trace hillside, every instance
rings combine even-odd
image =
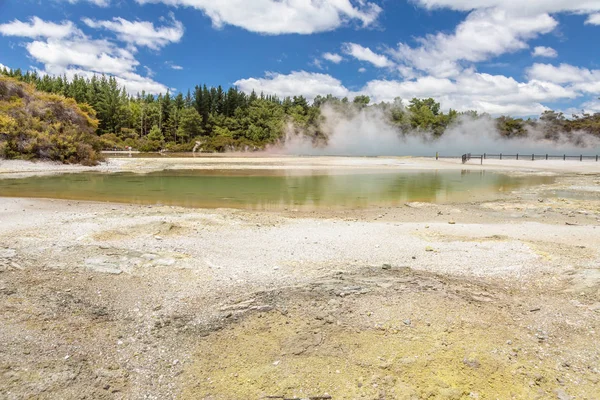
[[[96,165],[100,159],[100,142],[95,134],[98,124],[94,110],[85,105],[78,105],[75,100],[55,94],[50,94],[38,91],[28,84],[0,75],[0,159],[50,160],[66,163],[80,163],[86,165]]]

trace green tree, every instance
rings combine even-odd
[[[181,110],[179,117],[179,126],[177,132],[177,136],[180,141],[184,141],[195,138],[203,134],[202,123],[202,118],[195,108],[185,108]]]
[[[159,125],[153,125],[148,135],[147,136],[148,139],[152,141],[162,142],[164,141],[164,137],[162,132],[158,126]]]
[[[353,103],[359,107],[362,108],[367,107],[370,102],[371,101],[369,96],[363,95],[359,95],[354,98]]]

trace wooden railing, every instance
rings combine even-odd
[[[483,160],[490,159],[496,159],[503,160],[507,159],[524,160],[529,160],[533,161],[538,160],[555,160],[557,159],[566,161],[567,160],[578,160],[582,162],[588,160],[598,162],[600,158],[600,155],[565,155],[567,154],[559,155],[544,154],[540,155],[532,154],[502,154],[504,153],[496,154],[491,154],[485,153],[476,155],[469,153],[462,155],[463,165],[472,159],[478,159],[483,165]],[[448,158],[437,155],[436,153],[436,159],[443,158]]]

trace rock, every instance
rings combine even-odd
[[[110,262],[103,258],[91,258],[85,260],[85,264],[88,269],[96,272],[117,275],[121,274],[123,271],[119,269],[117,265]]]
[[[263,305],[261,306],[256,306],[249,308],[252,310],[263,313],[273,311],[274,308],[271,306],[267,305]]]
[[[155,239],[161,241],[159,240],[163,240],[164,239],[160,236],[155,236]]]
[[[15,262],[11,262],[10,265],[13,268],[17,270],[23,270],[24,268],[19,264]]]
[[[468,366],[475,369],[480,367],[480,364],[478,360],[474,359],[469,359],[465,358],[464,360],[463,358],[463,363]]]
[[[432,247],[428,246],[427,246],[425,250],[427,252],[434,252],[434,249]]]
[[[391,265],[386,263],[387,264],[383,264],[382,267],[383,270],[391,270],[392,268],[392,266]]]
[[[453,225],[457,224],[456,223],[455,221],[449,221],[448,224]]]
[[[245,310],[249,308],[255,301],[255,299],[250,299],[245,301],[236,304],[224,306],[220,308],[220,311],[234,311]]]
[[[555,392],[558,400],[569,400],[573,399],[573,397],[569,395],[561,389],[557,389]]]
[[[411,324],[411,320],[409,319],[404,320],[403,322],[406,326],[410,326]]]
[[[161,266],[171,266],[175,264],[176,262],[176,260],[172,258],[162,258],[164,259],[159,259],[154,261],[154,265]]]
[[[16,250],[12,249],[0,249],[0,258],[13,258],[17,255]]]

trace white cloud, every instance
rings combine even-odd
[[[360,68],[359,68],[358,72],[363,73],[365,73],[367,71],[366,68],[362,67]]]
[[[532,53],[533,58],[534,57],[539,57],[554,58],[558,57],[558,52],[554,49],[550,47],[540,46],[536,46],[538,47],[535,47]]]
[[[585,23],[588,24],[596,25],[600,25],[600,13],[596,13],[589,16]]]
[[[17,36],[33,39],[24,45],[32,59],[44,65],[40,73],[55,75],[66,74],[71,77],[76,73],[87,77],[99,74],[106,74],[114,76],[120,84],[124,85],[130,93],[136,93],[140,90],[155,94],[166,91],[166,86],[151,79],[151,73],[146,77],[140,76],[136,71],[140,64],[133,54],[131,50],[124,49],[107,40],[93,39],[86,37],[71,21],[66,21],[59,24],[45,21],[37,17],[33,17],[29,22],[23,22],[16,20],[6,24],[0,25],[0,33],[4,35]],[[147,25],[143,25],[137,32],[138,37],[134,44],[158,47],[163,45],[164,41],[176,38],[176,34],[165,32],[162,27],[156,30],[150,23],[154,37]],[[126,30],[121,33],[125,35],[133,32]],[[137,23],[133,23],[133,28],[137,27]]]
[[[125,49],[121,48],[106,40],[95,40],[83,37],[77,37],[70,39],[50,39],[44,42],[40,41],[35,41],[27,44],[26,47],[31,57],[45,66],[43,72],[53,75],[60,75],[65,74],[70,78],[76,73],[82,76],[89,77],[96,75],[105,74],[114,76],[119,84],[123,85],[130,94],[134,94],[144,90],[148,93],[155,94],[167,91],[166,86],[153,80],[150,73],[144,78],[135,71],[140,64],[131,52]]]
[[[567,12],[582,13],[590,13],[596,11],[600,11],[600,2],[593,0],[493,0],[411,0],[415,3],[427,8],[449,8],[454,10],[467,11],[475,9],[491,8],[494,7],[531,14]]]
[[[181,66],[175,64],[171,64],[173,65],[170,65],[171,69],[177,70],[181,70],[185,69]]]
[[[267,73],[264,78],[251,78],[238,80],[234,84],[241,90],[249,93],[253,90],[267,94],[275,94],[281,97],[292,96],[300,94],[304,96],[311,101],[318,95],[331,94],[338,97],[344,97],[349,95],[350,91],[342,85],[341,81],[327,74],[315,73],[311,73],[303,71],[296,71],[287,75],[276,73]]]
[[[129,21],[119,17],[115,18],[111,21],[98,21],[87,18],[82,19],[84,23],[91,28],[103,28],[114,32],[120,40],[133,45],[140,46],[144,46],[154,50],[157,50],[171,43],[179,42],[183,36],[184,31],[183,24],[175,19],[173,15],[171,15],[172,26],[155,27],[152,22],[144,21]]]
[[[391,67],[395,64],[386,57],[386,56],[378,54],[374,52],[369,48],[353,43],[344,43],[342,50],[344,53],[349,55],[359,60],[368,62],[380,68]]]
[[[47,72],[58,74],[65,70],[70,66],[76,66],[99,73],[113,74],[117,75],[133,71],[139,64],[130,51],[116,47],[116,46],[105,40],[95,40],[84,38],[74,38],[76,39],[59,40],[51,39],[47,41],[35,41],[27,44],[26,47],[31,56],[39,62],[45,64]]]
[[[591,114],[596,113],[600,113],[600,100],[591,100],[593,101],[586,102],[582,104],[582,108],[585,113],[589,113]]]
[[[125,73],[120,76],[114,76],[119,85],[124,86],[129,94],[134,95],[143,91],[144,91],[148,94],[155,94],[164,93],[170,89],[166,86],[153,80],[149,77],[144,77],[136,73],[130,73]],[[90,78],[101,75],[93,71],[80,69],[67,69],[62,72],[67,76],[67,79],[72,80],[75,75],[86,78]]]
[[[458,26],[453,34],[439,33],[416,39],[421,45],[413,48],[404,43],[400,43],[397,50],[391,52],[394,58],[407,66],[422,70],[439,77],[450,77],[459,74],[462,69],[460,62],[480,62],[505,53],[517,51],[528,47],[526,40],[534,38],[540,34],[550,33],[557,25],[557,21],[548,14],[529,16],[514,14],[498,9],[486,9],[473,12]]]
[[[492,114],[529,115],[537,114],[546,109],[542,102],[574,98],[578,96],[576,92],[552,83],[533,80],[528,82],[519,82],[512,78],[500,75],[494,75],[478,73],[468,71],[454,79],[429,77],[424,77],[409,81],[385,81],[379,80],[369,82],[363,90],[369,94],[378,101],[391,101],[398,96],[407,99],[414,97],[432,97],[441,102],[443,107],[456,109],[460,111],[475,110]]]
[[[63,38],[81,33],[71,21],[65,21],[59,24],[45,21],[37,17],[32,17],[29,22],[23,22],[16,19],[8,23],[0,25],[0,34],[7,36],[14,36],[25,37],[33,39],[40,38]]]
[[[5,70],[3,69],[10,70],[11,70],[11,68],[1,63],[0,64],[0,70]]]
[[[592,70],[585,68],[578,67],[564,63],[557,66],[549,64],[536,64],[535,64],[527,70],[527,76],[531,79],[543,80],[559,84],[568,84],[571,89],[584,93],[600,94],[600,70]]]
[[[478,73],[468,70],[453,79],[428,76],[412,80],[399,81],[395,80],[374,80],[367,83],[361,90],[352,91],[345,87],[338,79],[326,74],[304,72],[306,71],[293,72],[287,75],[271,73],[262,78],[252,78],[240,80],[234,83],[245,92],[255,91],[284,96],[301,94],[311,100],[318,95],[332,94],[338,97],[353,97],[359,94],[369,95],[374,102],[393,101],[397,96],[408,100],[414,97],[425,98],[432,97],[441,102],[443,107],[456,109],[460,111],[475,110],[492,114],[506,114],[524,116],[537,114],[547,109],[542,103],[566,99],[572,99],[581,95],[575,90],[555,83],[533,79],[527,82],[520,82],[507,76]]]
[[[154,3],[162,3],[173,6],[188,6],[200,10],[209,17],[216,28],[220,28],[226,25],[233,25],[254,32],[266,34],[286,34],[290,33],[309,34],[333,30],[349,22],[357,21],[364,27],[372,25],[377,19],[382,10],[377,4],[363,0],[355,2],[348,0],[244,0],[136,0],[139,4]]]
[[[98,6],[103,7],[107,7],[110,3],[111,0],[62,0],[71,4],[75,4],[81,1],[82,2],[87,2],[92,3]]]
[[[338,64],[343,61],[343,57],[338,54],[334,53],[327,52],[322,55],[323,59],[324,59],[333,63]]]
[[[551,82],[562,84],[569,83],[576,83],[596,81],[600,81],[600,70],[591,70],[563,63],[558,66],[556,66],[549,64],[542,64],[536,63],[526,71],[529,78],[534,79],[545,80]]]

